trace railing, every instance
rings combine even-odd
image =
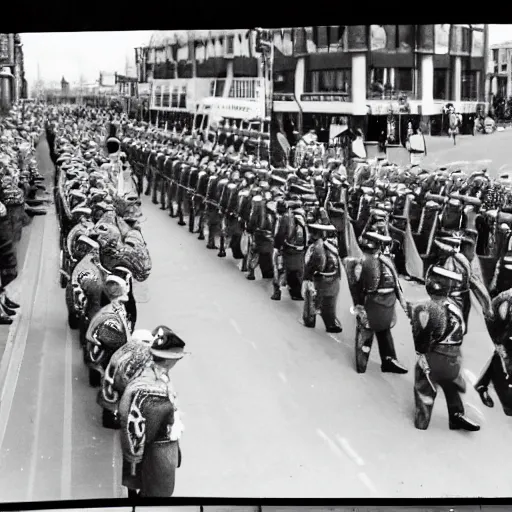
[[[346,102],[350,102],[351,98],[349,93],[306,93],[301,95],[301,101],[315,101]]]
[[[372,100],[379,100],[398,101],[404,98],[411,99],[415,99],[415,96],[412,91],[392,90],[386,90],[383,92],[374,91],[370,89],[367,92],[367,99]]]
[[[255,100],[260,98],[261,91],[263,86],[263,79],[252,78],[248,79],[234,78],[232,81],[228,97],[230,98]],[[210,89],[211,96],[216,97],[223,97],[226,83],[226,79],[215,79],[211,80]]]

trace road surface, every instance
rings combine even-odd
[[[479,433],[450,432],[444,398],[440,393],[429,431],[417,431],[413,425],[413,372],[404,376],[381,374],[376,347],[365,375],[355,373],[353,357],[354,322],[348,311],[349,297],[340,297],[338,309],[345,330],[339,335],[326,335],[320,319],[314,331],[300,325],[301,305],[288,299],[286,292],[279,304],[270,300],[271,284],[262,280],[247,281],[231,257],[222,259],[145,197],[143,234],[149,246],[154,267],[147,284],[140,289],[138,328],[151,328],[165,323],[185,338],[190,354],[172,370],[186,429],[182,439],[183,463],[177,474],[175,496],[324,498],[347,497],[385,497],[510,496],[511,485],[504,463],[512,458],[512,422],[499,408],[485,409],[471,387],[466,396],[468,414],[483,425]],[[118,434],[101,427],[100,410],[95,402],[96,390],[89,388],[76,333],[67,328],[64,294],[58,284],[58,242],[56,218],[53,212],[35,222],[24,272],[25,287],[20,293],[24,316],[18,330],[0,406],[0,501],[106,498],[126,496],[120,484],[121,467]],[[493,350],[480,315],[473,309],[464,350],[468,379],[476,376]],[[411,370],[416,359],[406,316],[400,312],[394,334],[399,357]],[[421,286],[403,282],[406,295],[412,300],[424,296]],[[42,167],[48,171],[51,166],[43,144],[38,151]],[[484,139],[497,144],[502,134]]]

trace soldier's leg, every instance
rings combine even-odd
[[[294,300],[303,300],[301,291],[302,283],[302,270],[287,270],[286,275],[286,280],[291,298]]]
[[[428,379],[424,372],[417,362],[415,369],[414,395],[415,401],[415,413],[414,424],[417,429],[426,430],[430,423],[433,408],[436,396],[437,396],[437,385],[433,381]]]
[[[248,256],[247,261],[247,274],[246,279],[251,280],[255,280],[255,270],[259,263],[260,254],[259,253],[256,246],[253,241],[250,247]]]
[[[207,248],[213,250],[218,248],[216,245],[215,238],[219,230],[219,226],[216,212],[209,211],[207,214],[208,237]]]
[[[155,170],[157,169],[153,169],[152,174],[152,200],[153,204],[158,204],[158,193],[160,178],[159,173]]]
[[[494,353],[490,366],[488,370],[491,374],[491,381],[505,413],[508,417],[512,415],[512,383],[504,362],[498,353]]]
[[[331,333],[338,333],[342,332],[342,327],[336,315],[337,300],[339,292],[339,281],[337,281],[331,285],[333,289],[327,294],[322,297],[320,308],[320,314],[324,323],[326,328],[326,332]]]
[[[164,178],[161,179],[160,190],[160,209],[165,210],[167,209],[167,180]]]
[[[259,264],[263,279],[273,279],[273,270],[272,253],[265,251],[259,254]]]
[[[381,359],[381,371],[388,373],[406,374],[408,370],[399,363],[398,363],[392,334],[390,329],[389,329],[375,333],[378,341],[379,352]]]
[[[147,197],[151,194],[152,180],[152,173],[151,168],[149,165],[145,165],[143,169],[143,177],[145,176],[147,181],[146,188],[144,193]],[[144,178],[142,178],[142,183],[144,179]]]
[[[475,388],[479,395],[484,405],[491,408],[494,407],[494,402],[490,396],[488,392],[488,388],[493,380],[494,368],[494,362],[497,355],[495,352],[489,361],[488,361],[475,385]]]

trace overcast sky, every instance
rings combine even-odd
[[[77,82],[82,74],[87,83],[91,83],[98,79],[99,71],[116,72],[124,73],[127,56],[134,63],[134,47],[148,45],[152,31],[128,31],[126,32],[88,32],[66,33],[40,33],[22,34],[22,41],[24,45],[26,77],[30,85],[37,79],[37,69],[39,64],[41,78],[47,82],[54,81],[60,81],[63,75],[70,82]],[[490,45],[512,39],[512,25],[490,25]]]

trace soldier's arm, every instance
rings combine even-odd
[[[365,294],[365,290],[363,266],[363,261],[357,258],[347,257],[344,262],[348,282],[353,301],[355,306],[361,306],[364,304]]]
[[[424,354],[428,351],[431,341],[431,329],[429,329],[432,313],[429,303],[421,303],[415,304],[409,303],[409,315],[411,322],[413,338],[415,349],[418,354]]]

